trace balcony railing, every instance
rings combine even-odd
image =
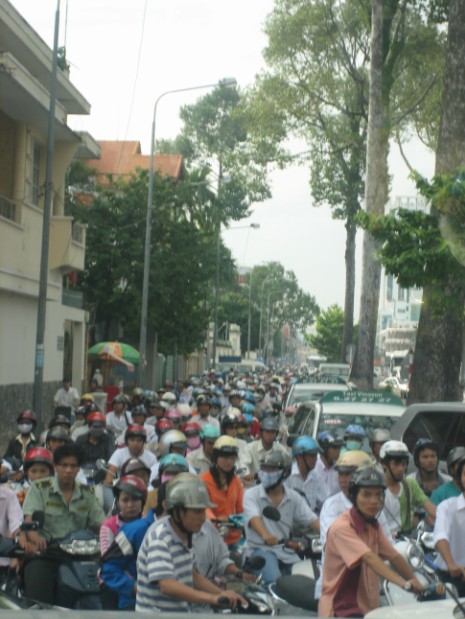
[[[10,220],[16,222],[17,214],[17,207],[15,201],[12,200],[1,194],[0,195],[0,216]]]
[[[74,290],[67,288],[62,288],[62,304],[80,309],[84,309],[83,293],[82,291]]]

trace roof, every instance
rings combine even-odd
[[[137,141],[100,141],[99,139],[98,143],[100,147],[100,159],[89,159],[85,161],[89,166],[97,170],[98,174],[103,177],[98,180],[102,181],[106,175],[121,176],[129,176],[135,173],[137,168],[148,169],[150,165],[150,156],[141,154],[141,144]],[[154,160],[154,170],[159,172],[162,177],[169,176],[176,180],[181,180],[184,175],[183,159],[182,155],[176,154],[167,154],[165,155],[155,155]]]

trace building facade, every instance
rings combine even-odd
[[[20,409],[31,406],[34,375],[40,259],[41,254],[51,75],[52,51],[7,0],[0,0],[0,311],[0,394],[2,420],[13,420]],[[86,228],[64,214],[65,172],[74,156],[89,157],[98,155],[98,145],[88,134],[73,132],[67,122],[68,114],[86,115],[90,113],[90,105],[83,96],[71,83],[67,70],[58,69],[52,182],[53,190],[47,289],[44,371],[44,416],[51,414],[53,396],[65,373],[70,376],[74,386],[81,391],[85,369],[86,318],[81,296],[73,287],[78,272],[84,269]]]

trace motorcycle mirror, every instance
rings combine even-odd
[[[251,570],[256,570],[256,571],[260,570],[264,567],[266,563],[266,558],[259,556],[252,557],[248,557],[245,561],[243,566],[243,570],[247,572]]]
[[[96,466],[99,471],[107,471],[107,462],[102,458],[100,458],[96,460]]]
[[[281,517],[279,510],[275,507],[270,505],[267,505],[263,510],[262,515],[269,519],[276,522],[280,521]]]
[[[22,522],[20,525],[20,530],[24,532],[27,531],[35,531],[39,528],[39,524],[37,521],[33,520],[32,521]]]

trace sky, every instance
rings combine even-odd
[[[262,52],[267,42],[263,29],[266,17],[273,8],[274,0],[116,0],[61,0],[60,45],[66,45],[67,59],[71,66],[70,79],[92,105],[90,117],[69,117],[69,124],[76,130],[87,130],[98,140],[139,140],[144,153],[149,154],[153,104],[159,95],[170,90],[215,83],[223,77],[235,77],[241,89],[251,85],[256,74],[265,67]],[[272,171],[270,178],[273,196],[270,200],[253,206],[253,215],[223,232],[223,239],[239,265],[248,267],[276,260],[288,270],[294,271],[302,288],[313,296],[323,310],[333,304],[344,305],[345,268],[344,263],[345,231],[343,222],[332,220],[329,207],[313,207],[309,187],[309,169],[295,166],[282,171]],[[53,43],[53,32],[57,0],[9,0],[51,48]],[[181,127],[178,115],[181,106],[195,101],[202,91],[169,95],[163,98],[157,109],[157,138],[174,138]],[[391,147],[390,170],[392,177],[392,197],[416,194],[415,188],[397,149]],[[434,158],[415,142],[404,145],[407,155],[423,175],[431,176],[434,166]],[[359,306],[362,236],[359,232],[357,239],[356,314]],[[249,223],[259,223],[258,231],[247,227]],[[296,141],[291,143],[298,153],[302,145]]]

